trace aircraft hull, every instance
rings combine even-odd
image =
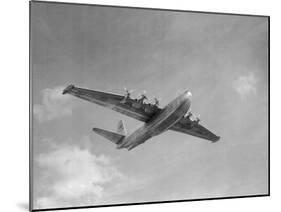
[[[152,120],[146,123],[140,128],[124,139],[121,144],[118,145],[117,148],[128,148],[129,150],[144,142],[152,137],[160,134],[167,130],[182,118],[186,114],[189,109],[191,104],[191,99],[190,101],[191,94],[186,91],[171,102],[161,111],[161,113],[155,115]]]

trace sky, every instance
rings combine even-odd
[[[220,197],[266,194],[268,190],[268,29],[267,18],[258,17],[149,10],[32,2],[31,13],[31,59],[33,114],[32,118],[33,130],[32,140],[33,150],[33,209],[46,208],[84,206],[106,204],[128,203]],[[69,95],[62,95],[62,90],[70,84],[85,88],[124,95],[123,86],[134,90],[134,98],[145,89],[149,98],[160,97],[162,108],[186,88],[192,92],[192,112],[201,117],[201,124],[222,138],[214,144],[202,139],[179,133],[168,131],[151,139],[131,151],[117,150],[114,144],[94,133],[91,128],[95,127],[115,131],[118,121],[122,119],[128,131],[132,132],[143,124],[126,116]]]

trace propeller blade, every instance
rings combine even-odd
[[[134,90],[133,89],[129,90],[125,87],[124,88],[125,92],[128,94],[130,94],[134,92]]]
[[[143,98],[148,99],[146,95],[146,91],[145,90],[141,93],[139,93],[138,97],[141,98]]]
[[[154,105],[159,106],[161,99],[162,98],[159,98],[155,97],[154,100]]]

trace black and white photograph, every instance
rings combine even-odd
[[[220,13],[81,4],[37,1],[30,1],[30,20],[30,199],[30,210],[60,209],[201,200],[246,197],[269,196],[269,16]]]

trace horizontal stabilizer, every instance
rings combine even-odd
[[[97,128],[93,128],[93,131],[109,140],[114,143],[116,144],[120,144],[125,137],[124,135],[120,135],[120,134],[105,130]]]
[[[72,89],[76,87],[74,85],[70,85],[68,86],[63,90],[63,94],[65,94],[72,90]]]

